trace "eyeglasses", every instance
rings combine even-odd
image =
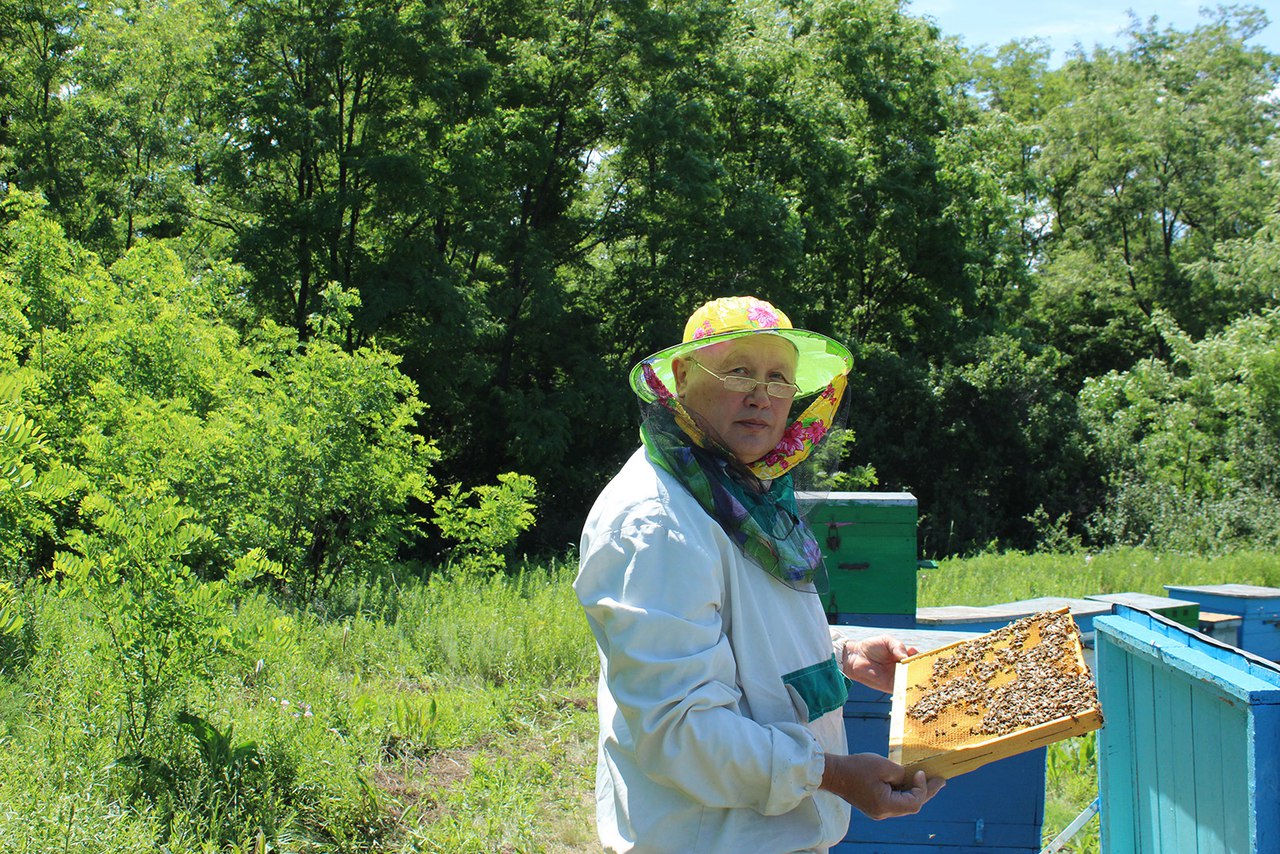
[[[726,390],[735,393],[753,393],[758,385],[764,385],[767,393],[771,397],[784,400],[789,400],[795,397],[799,390],[798,386],[788,382],[774,381],[768,382],[744,376],[734,375],[722,375],[712,371],[694,359],[688,360],[722,382]]]

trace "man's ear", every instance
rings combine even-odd
[[[672,359],[672,370],[675,382],[675,392],[677,396],[683,395],[690,366],[687,360],[680,358]]]

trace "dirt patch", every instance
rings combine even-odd
[[[393,831],[393,838],[431,838],[431,825],[446,827],[459,821],[485,821],[470,812],[472,793],[459,794],[474,787],[482,794],[487,781],[474,779],[478,769],[486,775],[496,768],[518,768],[532,756],[555,769],[550,781],[525,783],[524,794],[534,790],[539,805],[532,819],[537,850],[549,854],[583,854],[600,851],[595,829],[594,772],[596,753],[595,698],[547,693],[515,707],[510,729],[463,748],[389,755],[366,777],[384,797],[383,808],[398,831]],[[490,839],[493,851],[516,850],[505,841]]]

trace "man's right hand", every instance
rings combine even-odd
[[[869,753],[848,755],[826,754],[821,789],[835,793],[872,819],[878,820],[895,816],[914,814],[946,784],[942,777],[927,778],[923,770],[916,773],[911,781],[906,780],[904,767],[881,756]]]

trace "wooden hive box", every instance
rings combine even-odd
[[[1201,612],[1207,612],[1239,616],[1241,620],[1234,641],[1239,648],[1272,661],[1280,661],[1280,588],[1231,583],[1198,586],[1164,585],[1172,597],[1197,602]]]
[[[888,820],[874,820],[854,809],[845,838],[831,849],[831,854],[1037,854],[1042,850],[1046,772],[1046,752],[1043,748],[1002,759],[952,781],[917,813]],[[892,696],[853,682],[844,712],[849,752],[885,755],[888,750]],[[978,637],[978,633],[897,628],[890,633],[909,646],[926,652],[964,639]],[[860,640],[885,633],[881,626],[835,626],[832,630],[850,639]]]
[[[878,615],[889,618],[875,621],[876,626],[911,627],[917,607],[917,500],[911,493],[841,492],[819,493],[797,492],[796,499],[809,526],[817,538],[825,560],[830,584],[829,591],[821,596],[825,612],[834,623],[865,623],[869,616]]]
[[[905,766],[910,774],[923,769],[928,775],[951,778],[992,762],[1100,728],[1103,718],[1090,672],[1084,660],[1079,631],[1067,608],[1030,615],[996,630],[903,660],[897,666],[891,715],[889,759]]]
[[[1265,659],[1216,642],[1155,614],[1118,605],[1116,615],[1098,620],[1098,685],[1110,719],[1098,739],[1101,847],[1109,854],[1271,854],[1280,849],[1280,667]]]
[[[1158,614],[1195,630],[1199,626],[1200,608],[1198,603],[1176,598],[1158,596],[1137,592],[1119,592],[1115,593],[1088,595],[1086,599],[1115,604],[1121,604]]]

